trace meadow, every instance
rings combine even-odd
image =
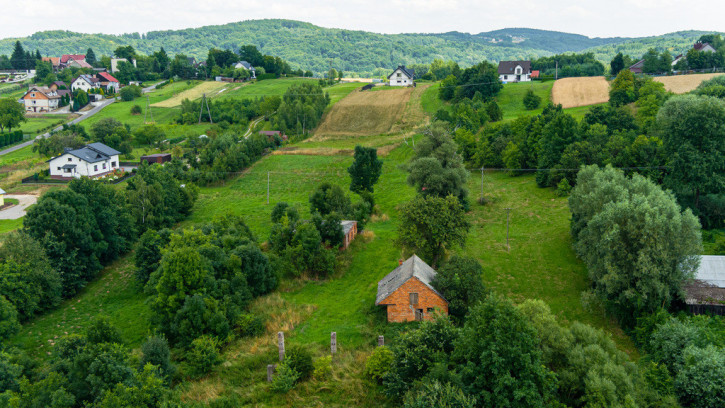
[[[495,98],[503,113],[503,121],[516,119],[521,116],[532,116],[540,114],[545,106],[551,101],[551,91],[554,81],[548,81],[544,82],[538,81],[533,81],[529,82],[509,83],[503,85],[503,88]],[[541,103],[539,108],[532,110],[526,110],[523,104],[523,99],[528,90],[533,90],[535,94],[541,98]]]

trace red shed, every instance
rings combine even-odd
[[[376,305],[387,305],[387,317],[389,322],[399,322],[427,320],[432,319],[432,313],[436,310],[441,313],[448,314],[448,302],[431,284],[437,272],[414,254],[413,256],[401,264],[378,283],[378,289],[376,299]]]

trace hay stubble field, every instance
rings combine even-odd
[[[561,104],[563,108],[571,108],[609,102],[609,84],[605,77],[600,76],[598,77],[588,77],[566,78],[560,79],[555,82],[552,89],[552,102],[555,104]]]

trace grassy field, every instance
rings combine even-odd
[[[551,99],[556,104],[560,104],[565,108],[585,106],[608,102],[609,100],[609,84],[604,77],[581,77],[579,78],[566,78],[555,81],[551,93]]]
[[[281,78],[279,79],[266,80],[247,83],[238,83],[230,84],[230,89],[219,95],[218,98],[256,98],[266,96],[282,96],[287,89],[292,85],[298,83],[310,81],[318,81],[310,78]],[[328,91],[330,88],[326,88]]]
[[[420,100],[420,104],[423,111],[431,115],[436,113],[440,109],[451,110],[451,105],[441,100],[438,96],[440,86],[440,82],[436,82],[428,87],[423,93]]]
[[[531,116],[540,114],[545,106],[551,99],[551,90],[554,83],[553,81],[542,82],[538,81],[532,81],[530,82],[512,83],[504,84],[502,89],[496,97],[496,100],[503,113],[503,121],[512,120],[522,116]],[[523,104],[523,99],[526,93],[529,89],[533,89],[535,94],[541,98],[541,103],[539,108],[534,110],[526,110]]]
[[[153,107],[169,108],[179,106],[184,99],[195,100],[200,98],[205,94],[209,97],[215,97],[223,89],[236,85],[222,82],[206,81],[207,82],[202,82],[193,87],[180,92],[169,98],[152,104]]]
[[[27,116],[27,122],[21,123],[20,128],[25,134],[35,135],[45,133],[54,128],[64,123],[70,119],[72,115],[68,114],[44,114],[46,115],[31,116]]]
[[[725,75],[721,73],[713,73],[709,74],[696,74],[672,76],[657,77],[653,80],[663,83],[667,91],[677,94],[682,94],[687,93],[697,88],[703,81],[708,80],[716,76]]]
[[[362,136],[360,135],[380,134],[390,132],[393,126],[400,118],[413,92],[413,88],[404,88],[379,92],[356,92],[334,105],[315,132],[315,136],[323,137],[331,135]]]

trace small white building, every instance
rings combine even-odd
[[[58,108],[61,97],[56,89],[38,86],[32,86],[21,99],[24,104],[26,112],[33,113],[46,112],[50,112]]]
[[[388,77],[390,87],[391,86],[410,86],[414,84],[415,73],[414,69],[406,68],[405,65],[399,65]]]
[[[51,178],[62,179],[75,178],[79,178],[83,176],[92,177],[100,176],[120,168],[119,156],[120,152],[101,143],[93,143],[78,149],[68,149],[61,155],[49,160],[49,168]]]
[[[531,61],[500,61],[498,68],[499,80],[504,83],[515,82],[526,82],[531,81]]]
[[[255,80],[256,76],[256,70],[251,64],[246,61],[240,61],[235,64],[234,68],[237,69],[244,69],[250,72],[250,78]]]
[[[106,92],[110,92],[117,93],[120,88],[120,82],[114,77],[110,74],[106,72],[98,72],[95,78],[99,80],[99,85],[104,88]]]
[[[77,89],[81,89],[88,93],[92,89],[100,87],[100,80],[90,75],[82,74],[74,80],[71,84],[71,91],[76,91]]]

